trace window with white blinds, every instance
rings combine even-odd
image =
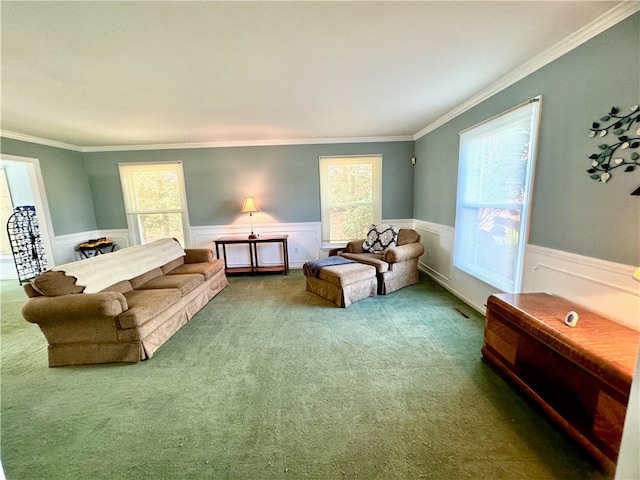
[[[454,250],[454,266],[505,292],[516,293],[521,291],[524,249],[527,242],[529,220],[540,113],[541,96],[460,133],[460,140]]]
[[[164,162],[162,163],[123,163],[118,165],[120,174],[125,208],[130,233],[135,244],[143,244],[151,242],[157,239],[170,237],[178,239],[183,247],[188,236],[189,228],[182,162]]]
[[[369,155],[365,156],[332,156],[319,158],[322,235],[322,241],[326,244],[338,244],[365,237],[370,225],[381,221],[382,161],[382,155]]]

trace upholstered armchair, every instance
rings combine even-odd
[[[399,229],[395,246],[388,247],[381,253],[369,253],[364,250],[363,245],[365,239],[355,240],[348,243],[344,251],[339,253],[343,257],[376,267],[378,283],[378,294],[383,295],[393,292],[401,288],[418,282],[418,259],[424,252],[424,248],[420,241],[420,236],[414,229]]]

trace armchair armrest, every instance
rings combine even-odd
[[[397,263],[419,257],[424,253],[424,246],[420,243],[411,243],[399,246],[391,247],[385,250],[383,257],[384,260],[389,263]]]
[[[214,260],[213,253],[213,249],[202,248],[200,249],[185,249],[185,263],[188,264],[193,263],[210,262]]]
[[[77,320],[89,318],[111,318],[115,317],[128,309],[128,305],[124,296],[118,292],[102,292],[87,294],[70,294],[53,297],[41,296],[28,299],[22,308],[22,316],[31,323],[43,323],[67,320]]]

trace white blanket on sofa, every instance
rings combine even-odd
[[[148,244],[130,247],[110,253],[95,256],[84,260],[56,266],[51,270],[62,271],[68,276],[72,276],[77,279],[76,284],[85,287],[84,293],[95,293],[120,281],[131,279],[185,255],[184,249],[173,238],[163,238]]]

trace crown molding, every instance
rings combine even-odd
[[[85,153],[94,152],[134,151],[153,150],[190,149],[244,147],[301,145],[328,144],[371,143],[414,141],[413,135],[397,136],[365,137],[336,138],[304,139],[266,140],[186,143],[133,145],[97,146],[84,147],[8,131],[0,129],[0,137],[6,138]]]
[[[8,131],[4,130],[0,130],[0,137],[16,140],[42,145],[74,151],[83,152],[83,147],[75,145],[37,137],[27,135]]]
[[[296,139],[183,143],[136,145],[92,146],[85,147],[4,130],[0,130],[1,137],[80,152],[96,152],[185,149],[299,145],[365,143],[415,141],[527,76],[548,64],[623,20],[640,11],[640,0],[624,0],[586,26],[578,30],[560,42],[521,65],[468,100],[413,135],[397,136],[306,139]]]
[[[266,140],[240,141],[204,142],[194,143],[155,144],[141,145],[99,146],[81,148],[83,152],[106,152],[119,151],[152,150],[191,149],[214,148],[250,147],[269,146],[286,146],[324,144],[370,143],[387,142],[415,141],[412,135],[406,135],[404,136],[362,137],[340,138],[300,139]]]
[[[575,32],[557,44],[532,58],[483,90],[473,97],[449,112],[412,136],[415,141],[433,131],[458,116],[529,75],[574,49],[625,19],[640,11],[640,2],[636,0],[624,0],[589,24]]]

